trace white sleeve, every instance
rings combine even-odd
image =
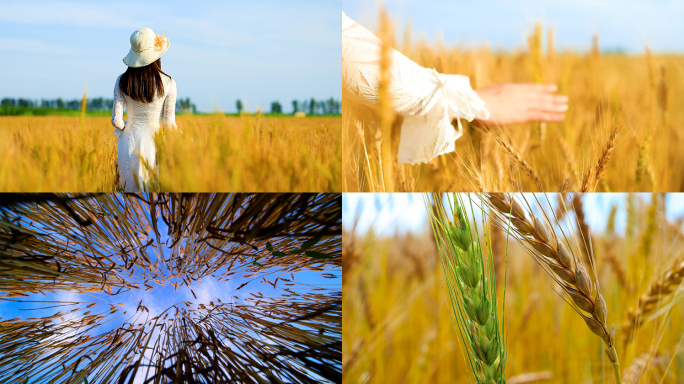
[[[123,120],[123,112],[125,101],[122,93],[119,86],[120,75],[116,80],[113,95],[113,110],[111,120],[112,125],[116,128],[114,132],[115,136],[119,136],[121,132],[119,131],[125,129],[125,123]]]
[[[163,125],[168,127],[177,128],[175,120],[175,110],[176,106],[177,90],[176,83],[172,78],[169,86],[169,90],[166,97],[164,105],[163,120]]]
[[[395,112],[404,116],[399,151],[399,163],[413,163],[427,161],[443,153],[454,151],[454,141],[463,134],[451,127],[451,121],[457,117],[471,121],[476,118],[485,120],[489,118],[489,113],[484,106],[484,103],[472,89],[466,76],[441,74],[432,69],[421,67],[397,51],[391,50],[389,97],[391,105]],[[369,31],[343,14],[342,49],[343,91],[346,97],[356,102],[370,106],[377,104],[380,72],[381,41]]]

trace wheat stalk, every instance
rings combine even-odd
[[[381,41],[380,58],[380,69],[378,89],[378,102],[376,110],[379,119],[375,134],[375,140],[376,150],[378,154],[378,176],[383,192],[394,192],[394,186],[392,150],[391,135],[392,123],[394,119],[394,113],[391,106],[392,102],[390,92],[392,56],[392,48],[394,32],[390,19],[386,11],[382,10],[380,14],[380,30],[378,35]]]
[[[555,136],[559,145],[562,154],[568,164],[568,169],[572,172],[573,176],[577,179],[579,178],[575,165],[575,157],[570,147],[561,135],[558,130],[554,130]]]
[[[612,325],[608,330],[607,323],[607,307],[600,291],[600,287],[596,278],[595,263],[592,250],[588,248],[590,266],[595,275],[593,281],[586,268],[571,247],[565,245],[561,238],[550,224],[551,219],[542,206],[538,204],[543,216],[534,215],[531,209],[527,210],[514,198],[510,195],[495,193],[489,193],[485,195],[484,203],[488,205],[499,214],[492,215],[493,220],[502,228],[511,224],[511,231],[518,242],[525,247],[529,254],[542,266],[564,291],[571,300],[567,301],[583,319],[591,331],[602,339],[606,345],[605,351],[613,366],[616,382],[621,383],[619,363],[615,347],[615,330]],[[565,236],[561,229],[561,235]]]
[[[581,199],[582,195],[580,194],[574,194],[572,200],[572,207],[575,214],[580,231],[584,236],[584,242],[586,246],[581,248],[585,255],[589,255],[589,249],[593,247],[591,239],[589,229],[584,211],[584,207]]]
[[[680,258],[675,261],[672,266],[648,286],[644,294],[638,300],[635,306],[628,310],[626,317],[622,325],[624,333],[623,340],[626,345],[634,339],[637,330],[649,315],[653,314],[657,310],[666,307],[673,295],[681,286],[684,279],[684,260]]]
[[[534,31],[531,36],[528,37],[528,45],[531,62],[531,67],[533,79],[535,83],[541,83],[542,79],[542,49],[541,45],[542,33],[542,29],[541,24],[537,23],[535,25]]]
[[[621,287],[625,288],[628,292],[631,291],[631,287],[627,280],[627,276],[624,268],[615,251],[616,244],[617,240],[615,232],[615,223],[617,212],[617,204],[612,204],[608,215],[608,219],[606,227],[606,238],[604,244],[605,259],[614,273]]]
[[[637,165],[635,177],[637,185],[641,191],[640,187],[643,177],[644,173],[646,172],[649,165],[648,153],[650,152],[650,147],[652,139],[649,134],[643,142],[638,144],[637,151]]]
[[[497,309],[496,279],[491,247],[483,249],[477,233],[477,226],[473,220],[474,214],[468,216],[466,204],[457,194],[447,200],[454,222],[449,220],[444,206],[438,194],[433,194],[434,207],[426,197],[426,206],[439,252],[447,284],[447,292],[456,323],[466,349],[472,371],[478,383],[506,383],[505,371],[506,353],[504,339],[503,321],[499,321]],[[472,209],[472,201],[470,205],[471,213]]]
[[[648,208],[646,220],[646,227],[641,235],[640,253],[646,258],[650,257],[651,250],[658,226],[657,222],[658,218],[659,198],[659,194],[653,193],[651,198],[652,200]]]

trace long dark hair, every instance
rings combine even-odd
[[[161,73],[170,78],[170,76],[161,70],[161,58],[148,65],[141,67],[128,67],[125,73],[120,76],[119,85],[121,91],[132,99],[136,101],[147,103],[153,102],[155,96],[163,97],[164,93],[164,86],[162,80]]]

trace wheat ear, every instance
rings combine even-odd
[[[651,283],[645,292],[638,300],[636,305],[628,311],[622,326],[624,332],[623,340],[626,344],[633,340],[637,330],[643,322],[645,317],[652,314],[658,309],[666,306],[673,293],[679,289],[684,279],[684,259],[677,259],[673,265],[654,281]]]
[[[632,365],[627,368],[624,375],[625,379],[625,384],[637,384],[641,382],[649,367],[664,367],[665,363],[665,359],[657,352],[654,353],[650,352],[645,352],[634,359]]]
[[[491,247],[483,249],[478,235],[477,226],[473,220],[474,214],[468,215],[468,208],[460,196],[454,194],[452,198],[447,199],[453,218],[453,223],[449,219],[439,194],[433,194],[434,208],[426,197],[426,206],[439,252],[447,283],[447,294],[453,314],[453,319],[463,340],[472,371],[478,384],[499,384],[506,383],[505,371],[506,353],[504,339],[503,321],[499,322],[495,270]],[[473,205],[471,201],[469,210],[473,212]]]
[[[512,146],[499,138],[495,136],[493,136],[497,142],[511,157],[518,165],[519,167],[523,169],[538,187],[540,191],[543,191],[541,180],[537,173],[522,157]]]
[[[597,278],[592,280],[586,268],[571,247],[566,246],[549,223],[550,219],[541,206],[543,217],[536,216],[530,211],[525,210],[521,204],[510,195],[498,193],[487,193],[484,200],[497,214],[493,215],[493,219],[502,227],[512,226],[511,232],[518,242],[525,247],[533,258],[542,266],[564,291],[571,300],[567,301],[583,319],[591,331],[603,339],[606,345],[605,351],[613,366],[616,382],[621,383],[620,371],[618,357],[615,348],[615,330],[614,325],[607,329],[607,306],[601,294]],[[588,246],[590,266],[596,278],[595,266],[592,250]]]
[[[585,174],[581,188],[581,192],[590,192],[594,191],[603,174],[607,168],[608,163],[614,151],[614,149],[617,143],[617,134],[620,128],[616,126],[612,132],[599,158],[595,168],[589,168]]]
[[[606,169],[615,147],[617,143],[617,135],[620,128],[616,126],[609,137],[609,138],[596,166],[596,169],[594,179],[594,190],[601,177]]]

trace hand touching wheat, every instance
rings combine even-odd
[[[557,86],[553,84],[499,84],[477,90],[478,96],[485,102],[485,106],[491,114],[490,119],[477,121],[484,126],[495,126],[531,122],[553,122],[562,121],[568,108],[568,97],[555,94]]]

